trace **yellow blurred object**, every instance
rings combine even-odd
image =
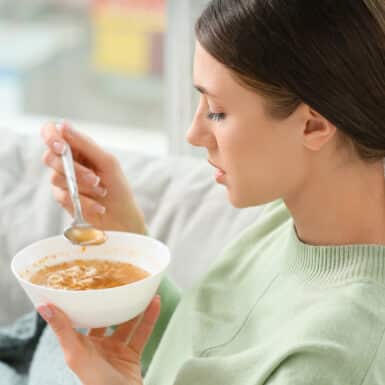
[[[101,71],[118,72],[133,76],[145,76],[151,74],[160,58],[154,57],[158,51],[154,45],[160,42],[155,38],[164,33],[165,27],[165,17],[164,13],[157,10],[153,11],[114,7],[108,6],[98,6],[93,13],[94,38],[93,57],[93,62],[96,69]]]
[[[149,71],[149,66],[150,62],[149,58],[148,39],[146,39],[143,33],[118,34],[116,33],[103,33],[96,37],[96,42],[94,54],[94,63],[96,68],[101,71],[123,72],[132,75],[146,75]]]
[[[106,7],[106,9],[101,8],[96,11],[96,24],[99,28],[123,32],[125,33],[133,29],[139,31],[163,32],[165,27],[165,18],[162,12],[153,11],[155,12],[146,11],[123,9],[112,7]]]

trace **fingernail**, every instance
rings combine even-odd
[[[62,155],[64,153],[65,149],[65,145],[61,142],[54,142],[53,145],[53,147],[55,151],[56,152]]]
[[[106,210],[107,209],[103,206],[98,204],[95,205],[95,211],[99,214],[103,214],[101,215],[105,214]]]
[[[46,156],[45,162],[47,165],[51,165],[51,164],[55,158],[57,156],[52,152],[50,152],[47,157]]]
[[[99,176],[96,176],[96,177],[93,187],[97,187],[99,185],[100,181],[101,180]]]
[[[96,194],[103,198],[106,197],[108,191],[107,190],[107,189],[100,186],[95,186],[97,187],[93,187],[95,188],[93,189]]]
[[[74,130],[71,125],[67,122],[65,122],[62,127],[62,131],[65,131],[66,134],[71,135],[74,133]]]
[[[61,130],[63,128],[63,124],[61,123],[56,123],[55,126],[57,130]]]
[[[92,185],[92,187],[96,187],[99,185],[100,181],[100,177],[96,175],[93,173],[88,173],[83,176],[83,180],[88,184]]]
[[[53,309],[51,309],[48,305],[44,305],[42,306],[41,306],[37,309],[41,316],[46,320],[48,320],[52,318],[53,314]]]

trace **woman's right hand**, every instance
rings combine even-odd
[[[42,127],[41,134],[48,148],[43,156],[43,162],[53,170],[51,181],[54,199],[73,216],[72,204],[66,182],[61,156],[65,141],[71,146],[83,213],[85,220],[92,225],[102,230],[123,231],[144,234],[145,230],[145,225],[142,212],[135,203],[132,192],[116,157],[105,151],[87,136],[76,131],[66,123],[60,124],[58,128],[53,122]]]

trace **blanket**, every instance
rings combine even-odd
[[[37,312],[30,312],[19,319],[10,326],[0,328],[0,385],[39,385],[44,384],[67,385],[79,385],[80,381],[77,378],[65,364],[64,357],[56,338],[50,327],[47,327],[45,322]]]
[[[35,312],[31,312],[22,317],[10,326],[0,329],[0,385],[21,385],[28,384],[28,374],[33,355],[37,344],[45,326],[44,320]]]

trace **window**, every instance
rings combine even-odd
[[[189,152],[184,142],[184,135],[193,114],[192,78],[193,22],[199,10],[207,0],[33,0],[0,0],[0,114],[4,122],[17,115],[20,126],[20,117],[33,116],[36,125],[36,117],[47,118],[63,118],[96,130],[108,139],[115,138],[115,143],[128,142],[134,133],[143,135],[175,153]]]

